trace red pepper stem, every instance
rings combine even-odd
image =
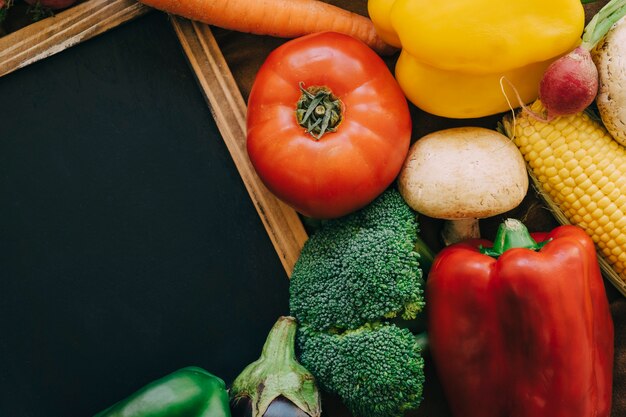
[[[531,236],[525,225],[520,220],[508,218],[500,225],[492,248],[485,248],[481,246],[480,252],[489,256],[498,257],[508,250],[514,248],[525,248],[533,250],[538,250],[546,243],[537,243]]]

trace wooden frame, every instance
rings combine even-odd
[[[62,51],[78,43],[82,42],[152,10],[134,0],[89,0],[64,11],[52,17],[47,18],[0,38],[0,77],[13,71]]]
[[[171,21],[217,125],[286,272],[289,276],[308,236],[296,212],[273,196],[264,186],[256,174],[247,156],[245,145],[245,121],[246,105],[209,26],[173,16]],[[52,17],[33,24],[23,29],[0,38],[0,76],[52,55],[146,13],[152,9],[132,0],[89,0]],[[626,285],[600,254],[599,261],[604,274],[625,297]],[[538,192],[546,201],[558,222],[562,224],[569,223],[566,218],[544,193]],[[530,172],[537,189],[541,189]]]
[[[209,26],[177,17],[172,17],[172,23],[208,103],[220,131],[253,202],[287,274],[290,275],[302,247],[307,238],[304,228],[296,212],[278,199],[262,184],[248,158],[246,148],[246,126],[245,122],[246,104],[211,31]]]

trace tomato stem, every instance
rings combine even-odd
[[[306,129],[306,133],[309,133],[314,139],[318,140],[325,134],[329,132],[335,132],[342,119],[343,102],[333,95],[331,90],[326,87],[314,86],[304,89],[304,83],[300,82],[299,87],[302,93],[300,98],[297,103],[296,114],[296,118],[300,126]]]

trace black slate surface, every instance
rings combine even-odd
[[[288,313],[288,280],[224,144],[165,15],[154,13],[0,79],[0,417],[67,417],[90,416],[152,380],[186,365],[199,365],[230,382],[246,364],[257,358],[267,332],[279,315]]]

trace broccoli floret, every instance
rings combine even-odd
[[[408,330],[386,323],[377,323],[341,333],[319,332],[307,326],[300,326],[298,333],[298,344],[301,350],[300,361],[316,378],[321,389],[338,395],[354,416],[364,417],[401,417],[405,411],[417,408],[421,402],[424,379],[424,361],[421,355],[421,349],[413,334]]]
[[[412,319],[424,307],[422,271],[419,266],[419,254],[414,250],[418,237],[418,225],[415,214],[405,202],[397,190],[391,188],[363,209],[344,217],[325,222],[306,242],[292,273],[290,288],[290,310],[300,321],[318,330],[337,329],[354,329],[372,321],[399,316],[405,319]]]
[[[424,306],[422,272],[416,247],[426,249],[418,236],[418,225],[415,212],[406,204],[397,190],[391,188],[365,208],[345,217],[325,222],[307,241],[295,266],[290,283],[290,310],[300,323],[297,340],[301,363],[312,373],[323,390],[337,394],[355,415],[361,417],[400,417],[407,410],[417,408],[421,402],[424,378],[420,344],[409,330],[390,322],[391,319],[413,319]]]

